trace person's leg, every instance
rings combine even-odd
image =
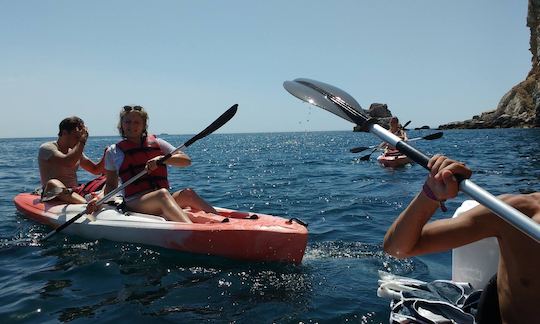
[[[131,210],[142,213],[157,215],[163,214],[167,220],[190,223],[192,222],[185,212],[179,207],[175,200],[166,189],[160,189],[147,193],[136,199],[126,201],[127,207]]]
[[[82,196],[75,192],[71,191],[64,191],[59,192],[56,198],[64,202],[72,204],[83,204],[87,202]],[[66,187],[60,180],[56,179],[50,179],[46,184],[43,190],[43,197],[47,197],[51,193],[55,192],[55,189],[66,189]]]
[[[217,214],[218,212],[208,203],[198,195],[195,191],[190,188],[187,188],[180,191],[173,193],[172,195],[175,200],[180,207],[185,208],[190,207],[196,211],[200,210],[208,213],[212,213]]]

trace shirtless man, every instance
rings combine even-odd
[[[479,313],[485,318],[479,318],[479,322],[494,323],[493,319],[486,319],[485,315],[500,315],[501,323],[533,323],[538,321],[538,307],[540,298],[540,278],[538,274],[540,267],[540,244],[482,206],[478,206],[456,218],[444,219],[428,222],[443,201],[456,196],[458,192],[458,183],[453,175],[459,175],[464,178],[469,178],[473,172],[463,164],[440,155],[436,155],[430,159],[428,166],[431,170],[423,189],[393,223],[386,233],[384,240],[384,251],[398,258],[406,258],[422,254],[439,252],[455,248],[488,237],[497,237],[500,253],[496,286],[498,302],[500,311],[479,309]],[[533,219],[536,223],[540,223],[540,192],[523,195],[504,195],[499,198]]]
[[[44,143],[39,147],[38,160],[40,173],[44,196],[48,196],[59,191],[61,192],[55,197],[67,203],[86,203],[84,195],[88,193],[88,186],[78,184],[77,177],[77,171],[79,166],[91,173],[97,175],[102,174],[104,170],[104,162],[103,157],[99,163],[95,163],[91,160],[83,153],[84,147],[88,137],[88,132],[83,121],[79,118],[74,116],[63,119],[60,123],[59,127],[58,140]],[[68,190],[58,190],[58,188],[63,189],[70,189]]]

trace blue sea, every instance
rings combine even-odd
[[[373,156],[369,162],[359,160],[366,153],[350,154],[349,148],[377,144],[378,140],[371,134],[347,132],[299,132],[294,133],[214,134],[195,143],[186,150],[193,160],[191,167],[170,169],[170,180],[175,190],[190,186],[215,206],[298,218],[310,224],[308,245],[302,265],[251,263],[180,253],[154,247],[100,240],[94,241],[59,234],[43,243],[38,240],[51,229],[27,219],[17,212],[12,200],[16,194],[33,190],[39,183],[36,151],[45,138],[0,139],[0,318],[2,323],[116,323],[120,322],[141,323],[388,323],[389,302],[376,296],[378,269],[423,280],[446,279],[451,278],[451,256],[449,252],[398,260],[384,253],[381,246],[386,229],[418,191],[427,173],[417,164],[394,170],[380,167]],[[412,142],[414,146],[428,155],[442,153],[466,162],[475,172],[471,180],[494,194],[540,191],[540,129],[497,129],[493,130],[449,130],[438,140]],[[105,146],[117,141],[118,137],[90,137],[85,151],[89,157],[98,160]],[[433,218],[448,217],[467,197],[462,194],[447,204],[451,212],[438,212]],[[180,145],[192,136],[186,135],[162,136],[174,145]],[[409,131],[409,137],[425,136],[433,130]],[[81,181],[92,178],[82,170],[79,176]]]

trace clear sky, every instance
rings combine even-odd
[[[467,119],[483,111],[494,109],[503,95],[513,86],[525,78],[530,68],[529,30],[526,26],[527,0],[393,0],[363,0],[329,1],[310,0],[146,1],[0,0],[0,137],[29,137],[56,136],[59,121],[66,116],[77,115],[84,119],[92,135],[115,135],[118,112],[125,104],[141,104],[149,111],[151,131],[155,133],[196,134],[234,103],[239,103],[238,114],[219,131],[224,133],[335,130],[351,130],[351,124],[318,108],[310,108],[286,92],[282,86],[283,81],[304,77],[332,84],[348,92],[366,109],[373,102],[387,103],[392,113],[403,121],[412,120],[411,126],[437,126],[443,123]]]

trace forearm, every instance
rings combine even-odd
[[[106,181],[104,189],[104,194],[106,195],[117,188],[118,186],[118,176],[116,172],[117,171],[105,170],[106,177]]]
[[[420,192],[411,202],[407,208],[401,213],[388,230],[384,239],[384,250],[395,257],[402,258],[408,257],[416,254],[415,249],[421,236],[423,228],[435,212],[439,206],[439,203],[429,198]]]
[[[191,164],[191,159],[186,154],[182,153],[177,153],[173,155],[165,162],[168,165],[180,167],[184,167],[192,165]]]
[[[86,160],[84,167],[84,169],[91,173],[95,175],[99,175],[104,173],[105,172],[104,165],[104,160],[103,158],[97,163],[96,163],[89,159]]]
[[[84,142],[79,142],[68,153],[64,155],[63,159],[63,164],[71,166],[76,164],[80,161],[82,157],[85,144]]]

